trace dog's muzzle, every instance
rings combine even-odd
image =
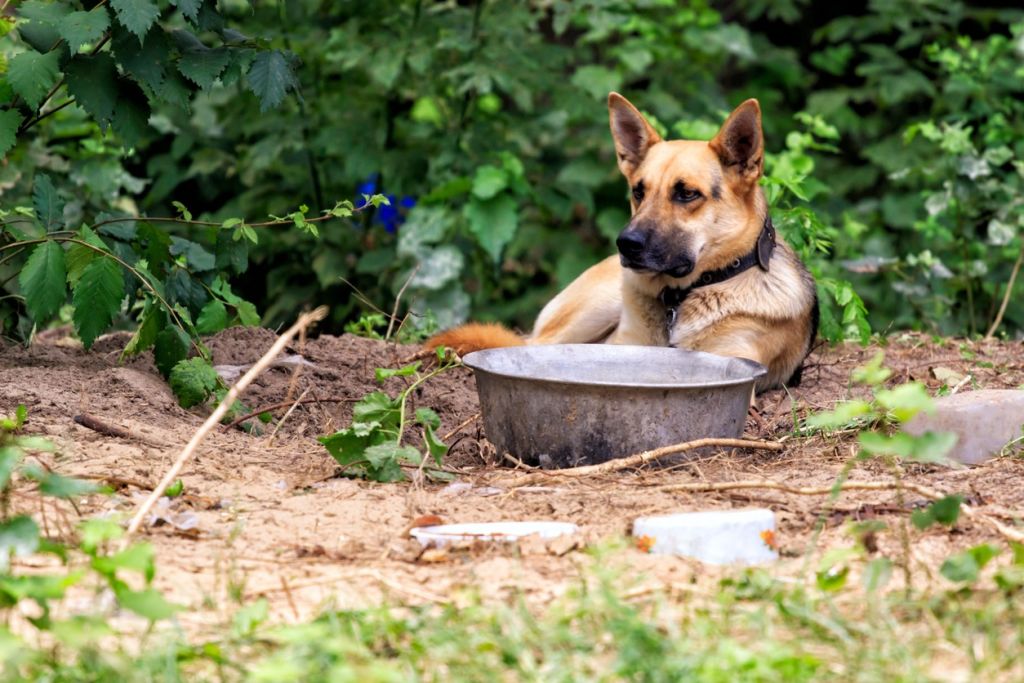
[[[651,244],[649,233],[633,228],[628,228],[619,235],[616,241],[622,266],[629,269],[641,271],[650,271],[676,278],[683,278],[694,270],[694,261],[686,255],[676,254],[667,259],[660,256],[662,250]]]

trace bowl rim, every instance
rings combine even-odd
[[[703,389],[735,386],[753,383],[767,374],[768,368],[755,361],[741,357],[727,356],[699,351],[656,346],[599,344],[555,344],[492,348],[469,353],[462,358],[463,364],[478,372],[493,376],[532,382],[552,384],[648,389],[654,390],[675,389]],[[533,350],[555,347],[600,347],[626,349],[663,350],[691,356],[699,356],[719,362],[739,362],[750,371],[750,375],[721,381],[677,382],[620,382],[546,377],[533,374],[517,374],[512,372],[497,370],[487,367],[487,358],[503,353],[527,353]]]

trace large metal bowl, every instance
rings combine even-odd
[[[596,463],[671,444],[706,437],[739,437],[743,430],[755,382],[767,372],[764,366],[752,361],[670,348],[597,344],[574,344],[499,348],[470,353],[462,360],[475,371],[486,435],[499,451],[511,453],[525,462],[550,467],[571,467]]]

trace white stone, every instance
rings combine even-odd
[[[1021,437],[1024,423],[1024,390],[978,390],[935,399],[936,412],[932,413],[919,413],[904,428],[908,433],[919,435],[927,431],[936,432],[954,432],[959,439],[947,457],[968,465],[978,464],[995,456],[1010,442]]]
[[[658,554],[670,554],[694,558],[709,564],[754,564],[775,561],[778,557],[776,551],[768,544],[773,542],[775,527],[775,514],[769,509],[745,509],[728,511],[709,511],[637,518],[633,525],[633,536],[654,539],[649,551]]]
[[[575,524],[565,522],[545,521],[504,521],[498,522],[453,524],[419,527],[410,530],[410,535],[426,546],[440,547],[455,542],[475,541],[490,542],[511,542],[535,535],[543,539],[551,539],[576,533],[580,530]]]

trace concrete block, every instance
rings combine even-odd
[[[978,390],[935,399],[936,410],[933,414],[920,413],[904,426],[907,432],[916,435],[929,431],[936,432],[952,432],[958,435],[957,443],[949,454],[950,459],[969,465],[979,464],[997,455],[1009,442],[1022,436],[1022,426],[1024,422],[1024,390]]]

